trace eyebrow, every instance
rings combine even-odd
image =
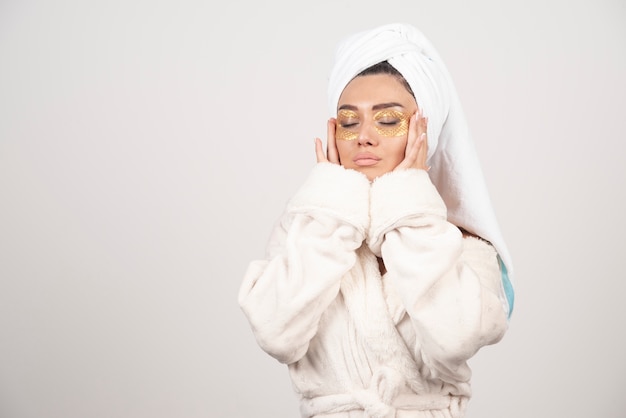
[[[372,107],[372,110],[378,110],[387,108],[392,107],[400,107],[404,108],[404,106],[399,103],[395,102],[388,102],[390,103],[385,103],[377,104]],[[339,107],[338,110],[342,110],[344,109],[349,110],[356,111],[359,109],[355,106],[347,104],[346,104]]]

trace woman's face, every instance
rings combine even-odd
[[[417,110],[416,101],[396,77],[386,74],[358,76],[346,86],[339,98],[337,116],[336,143],[341,165],[361,172],[367,176],[370,181],[394,169],[404,158],[408,133],[409,119]]]

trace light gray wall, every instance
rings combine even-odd
[[[261,256],[272,224],[314,163],[313,137],[325,135],[327,76],[335,43],[350,32],[400,20],[418,25],[437,46],[453,74],[475,138],[493,200],[516,267],[517,303],[508,334],[501,343],[482,350],[473,361],[475,394],[467,417],[624,417],[625,332],[624,275],[626,117],[626,4],[623,0],[573,1],[381,1],[319,0],[303,3],[291,1],[21,1],[0,1],[0,417],[13,418],[297,417],[298,412],[286,369],[259,349],[235,300],[248,261]]]

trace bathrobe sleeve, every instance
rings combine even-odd
[[[298,360],[306,353],[310,341],[317,331],[320,318],[327,307],[338,295],[341,277],[354,265],[357,250],[364,241],[368,224],[369,196],[370,183],[363,174],[329,163],[317,163],[305,183],[288,204],[286,211],[275,228],[269,241],[266,259],[253,261],[247,269],[239,293],[239,303],[250,324],[257,341],[262,349],[281,362],[289,364]]]
[[[421,357],[433,376],[446,381],[468,381],[471,374],[466,362],[482,346],[495,343],[501,339],[508,326],[499,266],[496,252],[488,242],[472,237],[464,238],[459,229],[447,221],[445,204],[424,170],[412,169],[385,174],[373,183],[371,191],[371,225],[367,239],[370,249],[377,255],[382,257],[388,272],[386,278],[399,296],[415,331],[414,355]]]

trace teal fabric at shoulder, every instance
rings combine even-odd
[[[498,255],[498,259],[500,266],[502,277],[502,281],[506,298],[509,306],[508,318],[510,318],[513,311],[515,295],[514,294],[514,289],[512,284],[508,275],[508,271],[505,265],[500,257]]]

